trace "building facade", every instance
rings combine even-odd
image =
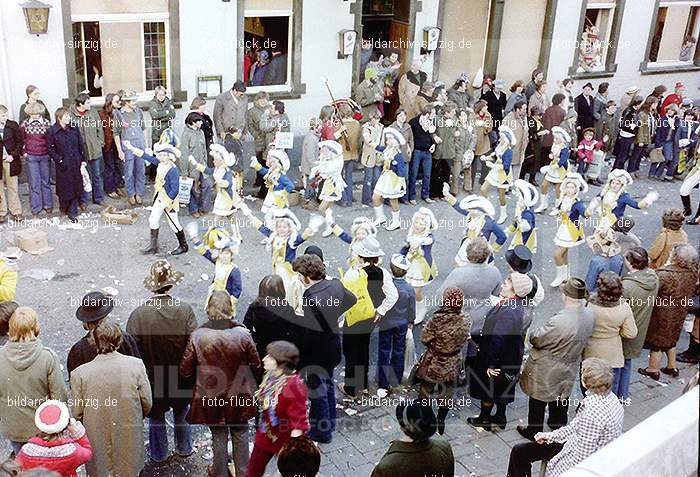
[[[297,131],[330,100],[329,86],[334,98],[349,97],[360,78],[361,38],[370,38],[378,47],[392,47],[400,52],[404,70],[413,58],[422,58],[427,76],[450,83],[465,71],[473,78],[481,67],[486,74],[504,79],[507,85],[518,79],[528,81],[533,68],[544,69],[552,93],[557,80],[572,76],[577,83],[609,81],[613,98],[618,98],[628,86],[637,85],[646,93],[659,83],[671,87],[677,81],[684,81],[689,97],[700,98],[700,51],[690,39],[698,39],[700,0],[247,0],[43,0],[51,6],[47,34],[28,34],[22,8],[14,1],[0,1],[0,103],[7,105],[15,115],[25,98],[25,85],[38,85],[51,112],[83,90],[88,90],[98,105],[107,92],[123,89],[137,90],[144,101],[151,100],[155,86],[164,85],[174,100],[183,105],[177,115],[184,115],[190,101],[199,94],[212,99],[244,76],[249,66],[244,57],[248,48],[259,46],[283,58],[284,72],[275,83],[248,88],[251,94],[263,89],[284,101]],[[343,55],[342,32],[357,31],[355,48]],[[427,30],[440,28],[440,36],[435,44],[426,43]]]

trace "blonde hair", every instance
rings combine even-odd
[[[160,91],[167,93],[167,90],[164,86],[160,85],[159,85],[154,88],[154,98]]]
[[[25,342],[37,340],[40,330],[37,313],[32,308],[23,306],[17,308],[10,318],[8,334],[11,342]]]
[[[611,389],[613,381],[613,374],[611,366],[605,361],[599,358],[589,358],[583,361],[581,376],[584,387],[593,394],[605,394]]]

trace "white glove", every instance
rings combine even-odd
[[[443,187],[442,189],[443,195],[448,196],[448,197],[451,196],[450,188],[449,184],[445,183],[443,183]]]
[[[317,214],[313,214],[310,216],[308,228],[312,231],[311,232],[314,234],[318,233],[321,227],[324,223],[324,218]]]
[[[531,229],[530,223],[528,221],[524,220],[520,217],[519,216],[516,220],[516,221],[520,230],[520,231],[525,233],[530,231]]]
[[[409,239],[408,240],[408,241],[410,248],[415,249],[420,248],[423,244],[423,239],[419,237],[413,237]]]
[[[197,165],[198,163],[196,159],[195,159],[193,155],[190,155],[188,158],[188,162],[192,165]]]
[[[601,205],[601,201],[600,197],[596,196],[590,202],[587,210],[593,212],[595,212],[599,210]]]
[[[131,151],[132,149],[133,151],[133,146],[131,144],[129,140],[123,140],[122,143],[124,146],[125,147]]]
[[[652,192],[647,193],[643,200],[644,204],[648,206],[654,203],[659,198],[659,194],[655,191],[650,191]]]
[[[197,237],[199,236],[199,227],[197,221],[192,221],[187,224],[184,228],[186,233],[189,238],[193,240]]]
[[[690,140],[685,138],[679,140],[679,146],[680,148],[684,148],[688,146],[690,144]]]
[[[474,157],[474,151],[470,150],[466,150],[464,154],[463,161],[463,168],[470,167],[473,161]]]
[[[256,156],[251,156],[250,168],[256,169],[259,164],[259,163]]]

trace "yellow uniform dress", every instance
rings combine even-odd
[[[565,198],[559,206],[560,214],[560,223],[558,227],[554,241],[557,246],[565,248],[569,248],[581,245],[584,241],[585,237],[582,224],[582,220],[586,215],[585,207],[582,202],[577,199]]]

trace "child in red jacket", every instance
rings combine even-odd
[[[307,387],[295,371],[299,361],[299,350],[294,344],[284,341],[274,341],[267,346],[267,355],[262,359],[266,373],[255,397],[260,410],[260,417],[254,446],[247,469],[246,477],[262,477],[269,462],[280,450],[288,440],[302,436],[309,428],[306,403],[308,392]]]
[[[579,162],[578,169],[578,173],[585,176],[589,181],[597,182],[601,166],[599,163],[602,159],[600,157],[596,160],[596,156],[601,154],[595,154],[603,148],[604,142],[594,139],[595,132],[593,128],[585,128],[582,133],[582,138],[577,147],[577,155]]]
[[[71,418],[67,407],[63,402],[56,400],[46,400],[37,410],[35,414],[35,424],[41,432],[38,436],[31,438],[22,448],[16,458],[17,463],[25,470],[41,467],[58,473],[64,477],[77,477],[76,469],[92,458],[92,449],[84,428],[80,422]]]

